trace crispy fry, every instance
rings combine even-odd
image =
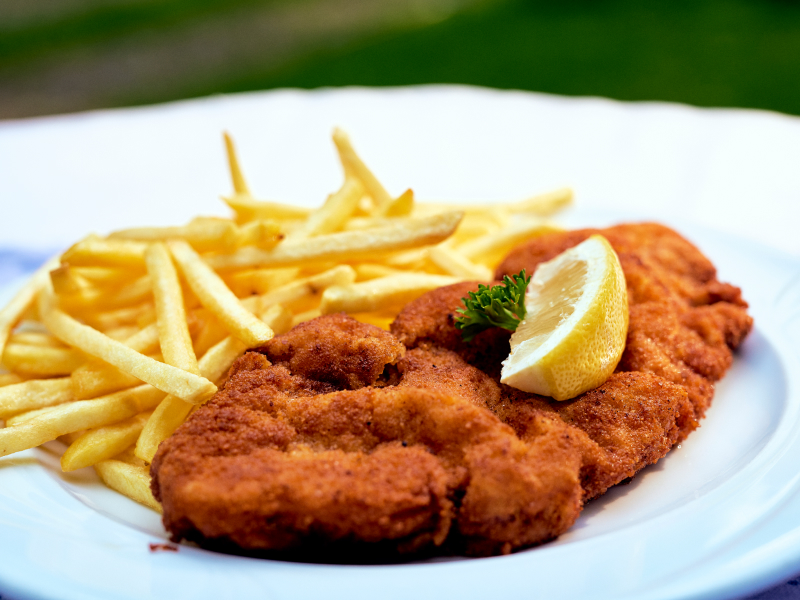
[[[70,402],[46,409],[43,413],[11,427],[0,429],[0,457],[37,446],[67,433],[99,427],[118,422],[150,409],[163,399],[164,393],[147,384],[139,387],[95,399]]]
[[[392,204],[393,198],[357,154],[352,146],[348,135],[337,127],[333,133],[333,140],[336,146],[339,157],[346,175],[356,178],[361,181],[366,191],[373,198],[377,210],[385,212],[388,206]]]
[[[65,346],[62,342],[50,334],[39,332],[23,331],[11,335],[8,342],[10,344],[25,344],[29,345],[50,347],[57,348],[64,348]]]
[[[116,329],[123,326],[129,326],[144,321],[155,322],[155,310],[152,304],[149,303],[137,305],[138,306],[127,307],[106,311],[97,312],[89,310],[81,311],[81,318],[87,323],[100,330]]]
[[[23,412],[7,418],[5,421],[6,427],[13,427],[37,417],[39,417],[47,413],[58,406],[48,406]]]
[[[158,242],[150,245],[145,256],[149,275],[153,283],[153,290],[155,302],[160,346],[166,363],[192,373],[199,374],[186,314],[180,282],[169,251],[164,243]]]
[[[60,296],[78,293],[88,288],[92,285],[88,280],[76,273],[76,269],[66,264],[63,264],[58,267],[50,271],[50,277],[53,288],[56,294]]]
[[[138,327],[130,325],[122,326],[109,329],[104,331],[105,334],[113,339],[120,341],[124,341],[137,333],[141,331]]]
[[[80,400],[94,398],[117,391],[140,385],[142,381],[98,359],[91,359],[73,371],[70,378],[74,398]]]
[[[67,266],[70,272],[74,274],[79,280],[97,286],[111,286],[126,282],[130,280],[130,271],[122,268],[108,267],[82,266]]]
[[[474,263],[460,254],[454,251],[445,244],[440,244],[429,249],[429,256],[432,261],[447,273],[456,277],[481,281],[491,281],[493,278],[493,273],[487,266]]]
[[[145,412],[120,422],[87,431],[71,444],[62,456],[60,461],[62,470],[67,472],[93,465],[101,461],[113,458],[134,444],[152,412]]]
[[[237,223],[242,224],[256,220],[272,220],[287,221],[304,219],[311,213],[311,209],[273,202],[255,200],[248,194],[238,194],[231,197],[222,197],[224,202],[235,211]]]
[[[152,288],[150,277],[142,276],[127,284],[119,290],[112,292],[104,288],[89,285],[73,293],[58,294],[60,306],[68,310],[78,312],[89,310],[93,311],[111,309],[139,304],[151,298]]]
[[[279,304],[289,309],[296,310],[296,306],[308,303],[309,298],[320,299],[324,290],[334,285],[346,285],[355,282],[355,270],[348,265],[340,265],[322,273],[297,280],[260,296],[259,301],[260,305],[264,307]],[[257,307],[256,312],[260,311]]]
[[[510,205],[509,208],[513,213],[527,212],[542,216],[549,216],[563,209],[572,204],[574,197],[574,193],[572,189],[568,187],[564,187],[545,193],[536,195],[532,197]]]
[[[324,205],[310,214],[300,227],[294,230],[287,236],[286,240],[297,240],[309,237],[332,232],[338,230],[347,218],[351,216],[356,208],[358,202],[364,193],[364,188],[358,180],[351,178],[346,178],[340,190],[329,196]]]
[[[375,215],[377,216],[398,217],[407,216],[412,213],[414,206],[414,195],[413,190],[409,189],[402,194],[384,206],[375,210]]]
[[[215,315],[226,327],[230,332],[250,347],[261,345],[273,337],[273,332],[268,326],[243,307],[236,297],[219,277],[187,243],[177,240],[169,241],[169,248],[189,285],[205,307]]]
[[[0,420],[23,412],[60,404],[73,400],[72,383],[69,377],[46,379],[42,380],[36,379],[11,384],[0,388]]]
[[[36,271],[30,280],[23,286],[6,306],[0,310],[0,358],[4,355],[5,346],[12,330],[27,312],[35,303],[35,299],[38,293],[49,281],[49,271],[58,266],[58,259],[51,259]]]
[[[162,511],[160,504],[154,498],[150,489],[150,478],[149,469],[133,465],[117,460],[104,460],[94,465],[95,471],[106,486],[145,506],[161,513]]]
[[[415,205],[413,213],[418,216],[434,214],[445,211],[459,210],[465,212],[469,216],[475,215],[481,217],[499,212],[520,213],[528,213],[535,216],[549,216],[571,204],[574,198],[574,191],[568,187],[563,187],[552,191],[536,195],[517,202],[510,202],[486,204],[474,203],[467,204],[459,203],[441,203],[429,202]]]
[[[308,321],[321,316],[322,312],[318,309],[312,309],[298,314],[293,317],[292,323],[292,327],[294,327],[301,323]]]
[[[17,384],[26,380],[19,375],[12,373],[2,373],[0,376],[0,388],[10,385]]]
[[[39,294],[39,311],[43,321],[53,334],[69,344],[103,360],[125,372],[166,392],[191,400],[208,398],[216,392],[216,386],[204,378],[160,362],[139,353],[129,347],[106,336],[94,329],[80,323],[59,309],[54,307],[52,293],[45,290]]]
[[[249,270],[222,274],[223,278],[228,286],[235,295],[240,298],[254,294],[262,294],[293,281],[299,276],[300,269],[296,267],[286,268],[250,269]]]
[[[226,269],[313,264],[322,261],[344,261],[362,259],[374,259],[385,254],[437,243],[452,235],[463,214],[455,212],[437,215],[423,219],[411,219],[395,224],[369,230],[349,231],[317,236],[311,241],[284,242],[271,251],[264,251],[252,248],[245,248],[233,254],[212,256],[207,259],[207,263],[214,269]]]
[[[3,365],[13,372],[30,377],[48,377],[68,374],[85,362],[86,356],[78,350],[64,347],[60,348],[25,344],[8,344],[5,348],[2,358]]]
[[[271,249],[284,238],[280,226],[276,221],[260,220],[255,220],[243,224],[238,230],[237,243],[237,247],[250,245],[263,249]]]
[[[381,264],[369,263],[362,263],[354,266],[356,274],[356,281],[364,281],[403,273],[404,271]]]
[[[228,132],[223,132],[223,134],[232,182],[234,190],[237,194],[244,194],[249,195],[250,193],[242,172],[240,166],[234,143],[232,138]]]
[[[502,231],[484,236],[462,244],[456,247],[457,251],[468,259],[486,265],[494,265],[514,247],[522,242],[543,234],[562,230],[553,224],[534,219],[526,220],[520,219]]]
[[[156,241],[165,241],[171,239],[183,239],[199,252],[211,251],[213,250],[227,252],[235,250],[239,244],[239,229],[233,222],[227,219],[215,218],[200,218],[194,220],[186,226],[172,227],[154,227],[132,228],[113,232],[108,235],[109,239],[116,239],[135,240],[151,242]]]
[[[144,261],[144,253],[148,244],[142,242],[127,240],[108,240],[91,237],[78,242],[65,252],[61,257],[61,263],[77,266],[94,266],[123,267],[138,270],[143,270],[145,266]]]
[[[433,275],[425,273],[408,273],[400,275],[392,276],[341,286],[332,286],[324,291],[319,311],[323,314],[343,311],[348,313],[371,312],[390,306],[404,304],[433,289],[455,283],[462,279],[449,276]]]

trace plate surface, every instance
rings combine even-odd
[[[57,470],[56,445],[0,459],[0,536],[8,550],[0,564],[0,594],[16,599],[139,598],[431,598],[454,597],[733,598],[768,587],[800,570],[800,383],[800,357],[793,341],[800,339],[800,260],[764,245],[706,227],[750,218],[739,211],[749,190],[697,202],[643,204],[620,183],[622,202],[588,174],[598,170],[588,156],[572,157],[557,169],[531,176],[527,156],[543,156],[541,148],[526,148],[509,128],[504,137],[488,127],[499,119],[531,128],[530,118],[553,125],[540,131],[543,145],[558,148],[558,132],[575,140],[577,127],[608,107],[617,120],[599,120],[591,144],[607,141],[602,161],[621,171],[631,155],[621,142],[642,120],[643,106],[447,88],[407,90],[267,94],[0,126],[0,153],[11,141],[62,146],[79,138],[71,154],[79,171],[64,176],[63,193],[74,200],[78,217],[61,221],[67,233],[138,223],[187,221],[194,213],[215,210],[205,199],[226,190],[223,157],[190,136],[176,147],[154,149],[154,160],[113,166],[111,175],[140,193],[148,186],[154,192],[132,208],[123,204],[130,191],[122,188],[108,200],[109,186],[89,187],[98,153],[85,137],[134,140],[142,129],[156,137],[163,126],[178,136],[195,127],[245,125],[242,110],[266,137],[259,141],[248,131],[241,149],[245,165],[268,165],[272,180],[253,168],[252,188],[310,205],[337,186],[336,160],[325,144],[327,131],[335,124],[348,125],[356,147],[392,191],[412,184],[422,198],[510,199],[570,182],[567,172],[575,173],[578,207],[564,218],[569,226],[601,225],[644,218],[660,219],[686,235],[717,265],[721,278],[742,287],[757,325],[717,390],[715,401],[700,429],[656,465],[587,506],[577,524],[556,542],[505,557],[381,566],[310,565],[225,556],[183,545],[178,552],[152,552],[148,544],[166,539],[156,514],[103,488],[89,469],[65,476]],[[677,126],[675,154],[692,139],[692,128],[720,117],[717,112],[653,106],[644,125],[670,114]],[[675,162],[640,161],[635,181],[669,181],[673,195],[703,179],[704,174],[675,168]],[[0,192],[37,196],[48,184],[22,185],[17,175],[0,183]],[[30,220],[18,225],[29,232],[32,246],[54,247],[68,240],[38,232]],[[120,208],[126,223],[117,223],[117,213],[88,217],[104,201]],[[160,183],[174,194],[167,211],[153,212],[164,200]],[[205,189],[193,198],[193,171]],[[447,117],[445,105],[455,106],[444,125],[432,117]],[[723,223],[702,216],[725,212]],[[409,117],[408,104],[423,112]],[[297,137],[308,145],[301,153]],[[23,170],[33,164],[19,158]]]

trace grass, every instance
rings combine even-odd
[[[294,57],[276,66],[273,61],[253,62],[244,73],[235,69],[210,79],[202,72],[181,72],[177,84],[138,92],[112,100],[117,105],[149,103],[216,93],[285,87],[309,88],[348,85],[388,86],[431,83],[460,83],[572,95],[599,95],[625,100],[665,100],[708,106],[763,108],[800,115],[800,2],[787,0],[655,0],[640,2],[633,0],[496,0],[427,27],[375,34]],[[13,31],[0,31],[0,66],[20,70],[40,58],[77,48],[90,52],[98,42],[143,31],[167,37],[174,28],[215,19],[226,11],[265,4],[264,0],[146,0],[128,4],[108,5],[55,22],[44,22]]]
[[[657,0],[644,3],[633,0],[567,1],[556,3],[539,0],[512,0],[454,17],[439,25],[389,38],[369,40],[333,54],[320,53],[284,67],[278,72],[258,74],[221,86],[220,91],[289,87],[309,88],[351,84],[379,86],[448,82],[576,95],[599,95],[625,100],[659,100],[683,102],[703,106],[752,107],[800,115],[800,3],[763,0]]]

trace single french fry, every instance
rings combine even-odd
[[[509,205],[510,211],[515,213],[524,212],[532,213],[541,216],[549,216],[563,209],[572,204],[574,197],[574,193],[572,189],[568,187],[564,187],[545,193],[536,195],[516,203]]]
[[[402,269],[416,271],[426,271],[430,266],[430,258],[428,248],[415,248],[413,249],[396,253],[386,257],[383,261],[387,266]]]
[[[153,459],[160,443],[169,437],[185,420],[195,405],[174,396],[169,395],[157,406],[145,424],[137,440],[134,455],[149,464]]]
[[[7,386],[17,384],[26,380],[19,375],[14,373],[2,373],[0,376],[0,388]]]
[[[104,460],[94,465],[95,471],[106,486],[155,511],[161,513],[162,509],[160,505],[154,498],[150,489],[150,476],[148,468],[133,465],[117,460]]]
[[[409,189],[402,194],[384,206],[375,211],[375,216],[398,217],[408,216],[413,212],[414,204],[414,195],[413,190]]]
[[[65,403],[73,400],[72,383],[69,377],[50,379],[33,379],[0,387],[0,419],[6,419],[11,416],[24,412]]]
[[[52,291],[44,290],[39,295],[39,311],[43,322],[53,334],[70,345],[103,360],[125,372],[168,393],[191,400],[210,398],[216,391],[216,386],[204,378],[160,362],[139,353],[127,346],[104,335],[91,327],[82,324],[54,306]]]
[[[346,175],[356,178],[361,181],[366,191],[373,198],[377,211],[383,210],[392,203],[393,198],[361,159],[355,151],[348,136],[343,130],[336,128],[333,133],[333,140]]]
[[[105,334],[113,339],[120,341],[124,341],[137,333],[141,331],[138,327],[130,325],[113,328],[104,331]]]
[[[332,232],[338,230],[345,221],[353,214],[358,202],[364,193],[364,188],[358,180],[351,178],[346,178],[341,188],[335,193],[329,196],[323,206],[311,213],[302,225],[287,235],[287,240],[297,240],[309,237]]]
[[[0,310],[0,357],[3,356],[5,347],[12,330],[35,303],[36,295],[49,281],[49,271],[58,266],[58,259],[54,258],[48,261],[36,271],[32,277],[23,286],[6,306]]]
[[[126,282],[130,280],[130,270],[122,268],[108,267],[82,266],[68,266],[68,270],[73,273],[80,280],[96,286],[111,286]]]
[[[187,243],[177,240],[168,242],[171,252],[189,285],[204,306],[222,322],[230,332],[250,347],[261,345],[273,337],[273,332],[268,326],[243,307],[239,301],[221,279]]]
[[[183,239],[199,252],[214,251],[231,252],[239,246],[239,230],[235,223],[228,219],[203,217],[196,219],[186,226],[168,227],[150,227],[132,228],[116,231],[109,234],[108,239],[118,239],[135,240],[151,242],[173,239]]]
[[[66,264],[63,264],[58,267],[50,271],[50,278],[55,293],[61,296],[80,292],[93,285],[87,280],[76,273],[76,269]]]
[[[150,409],[163,399],[164,393],[148,385],[138,387],[95,399],[70,402],[45,409],[43,413],[11,427],[0,429],[0,457],[37,446],[71,432],[99,427],[118,422]]]
[[[493,274],[491,270],[484,265],[474,263],[445,245],[442,244],[429,248],[429,255],[431,260],[448,274],[464,279],[471,279],[479,281],[489,281],[493,280]]]
[[[406,272],[405,271],[387,266],[382,264],[370,263],[361,263],[354,266],[356,274],[356,281],[364,281],[381,277],[385,277],[394,275]]]
[[[299,276],[300,269],[296,267],[286,268],[250,269],[249,270],[222,274],[224,280],[233,293],[240,298],[254,294],[262,294],[293,281]]]
[[[377,257],[402,250],[439,243],[452,234],[461,219],[462,213],[447,213],[422,219],[409,219],[395,224],[369,230],[346,231],[317,236],[311,240],[286,241],[269,252],[252,248],[244,248],[233,254],[210,256],[205,261],[214,269],[228,269],[313,264],[322,261],[345,261],[363,259],[373,260]]]
[[[93,286],[87,286],[73,293],[58,294],[60,306],[71,311],[78,312],[86,310],[94,311],[112,309],[138,304],[150,299],[152,292],[150,277],[142,276],[129,283],[125,284],[120,290],[112,292],[101,287]]]
[[[234,143],[232,138],[227,131],[223,133],[230,172],[234,190],[238,194],[251,194],[247,185],[242,172],[240,166]]]
[[[81,352],[73,348],[43,346],[23,344],[7,344],[2,357],[2,364],[11,371],[30,377],[48,377],[68,374],[85,362],[86,356]]]
[[[294,327],[301,323],[320,317],[322,313],[319,308],[315,308],[301,313],[296,314],[293,318],[292,323],[292,327]]]
[[[340,265],[322,273],[297,280],[266,293],[260,296],[260,305],[266,307],[276,304],[279,304],[287,308],[296,310],[295,306],[303,303],[307,304],[310,299],[320,298],[325,289],[334,285],[346,285],[354,282],[356,275],[355,270],[348,265]]]
[[[135,443],[152,412],[145,412],[120,422],[87,431],[71,444],[61,457],[61,465],[62,471],[67,472],[93,465],[103,460],[112,459]]]
[[[460,203],[428,202],[415,205],[413,212],[414,216],[425,216],[445,211],[457,210],[462,211],[467,215],[484,216],[497,212],[526,213],[540,217],[549,216],[572,204],[574,196],[573,190],[567,186],[549,192],[538,194],[517,202],[495,202],[490,204],[474,203],[466,204]]]
[[[238,230],[237,243],[237,247],[250,245],[263,249],[271,249],[284,238],[280,225],[276,221],[260,220],[255,220],[242,224]]]
[[[199,374],[186,314],[180,282],[169,251],[164,243],[158,242],[150,245],[147,250],[145,256],[148,272],[153,283],[153,290],[156,309],[160,346],[166,363],[192,373]]]
[[[50,347],[57,348],[64,348],[65,346],[60,340],[49,334],[40,332],[22,331],[11,335],[8,342],[10,344],[25,344],[29,345]]]
[[[449,276],[435,275],[424,273],[408,273],[341,286],[332,286],[324,291],[320,307],[320,313],[327,314],[338,312],[356,313],[376,311],[386,307],[406,303],[433,289],[455,283],[463,279]]]
[[[514,247],[523,242],[537,236],[556,231],[561,231],[561,228],[549,223],[536,219],[529,220],[519,219],[508,226],[505,230],[487,235],[456,246],[455,251],[470,260],[493,267]]]
[[[138,324],[141,320],[146,319],[151,322],[155,322],[155,310],[153,305],[149,303],[145,303],[135,306],[127,307],[105,311],[94,311],[88,310],[80,311],[80,315],[82,319],[94,327],[100,330],[116,329],[123,326],[129,326],[133,324]]]
[[[90,266],[123,267],[144,270],[144,253],[148,244],[141,242],[129,240],[101,239],[92,237],[80,241],[67,250],[61,257],[61,262],[73,266]]]
[[[92,359],[72,372],[70,379],[74,398],[80,400],[94,398],[124,389],[137,386],[142,384],[141,380],[121,371],[115,367],[97,359]]]
[[[44,407],[20,413],[5,419],[6,427],[13,427],[37,417],[40,417],[58,406],[50,406],[48,407]]]
[[[249,194],[237,194],[231,197],[222,197],[223,201],[236,213],[236,220],[240,225],[255,220],[266,220],[293,221],[305,219],[311,213],[311,209],[274,202],[254,200]]]
[[[195,404],[168,395],[156,408],[144,427],[136,443],[135,455],[148,463],[152,462],[159,444],[173,433],[189,414]],[[230,368],[234,361],[247,350],[247,346],[234,336],[229,336],[207,351],[198,363],[201,374],[212,381],[218,382]],[[292,325],[292,315],[281,306],[277,305],[268,309],[261,315],[264,322],[274,330],[280,333],[287,331]]]

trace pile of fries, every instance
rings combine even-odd
[[[571,203],[572,190],[564,188],[515,203],[461,206],[416,202],[411,189],[394,198],[355,152],[347,135],[338,129],[332,134],[344,172],[344,184],[315,210],[253,199],[242,173],[231,138],[224,135],[235,193],[223,199],[234,212],[232,219],[199,217],[183,226],[125,229],[103,237],[89,236],[43,266],[0,313],[0,353],[6,373],[0,374],[0,457],[58,439],[69,446],[60,459],[64,472],[93,466],[106,485],[155,510],[161,510],[150,491],[149,465],[158,447],[201,404],[213,396],[237,357],[297,324],[327,313],[343,312],[386,329],[404,304],[429,290],[464,280],[491,280],[495,264],[517,243],[556,228],[544,219]]]

